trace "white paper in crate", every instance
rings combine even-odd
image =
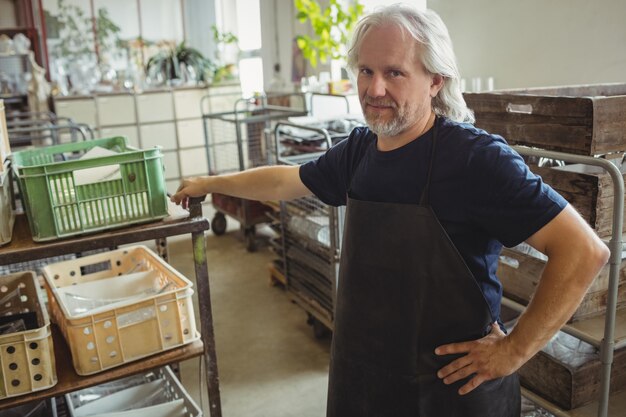
[[[175,283],[168,281],[164,282],[160,279],[159,272],[151,270],[107,278],[60,288],[58,290],[63,299],[65,308],[71,317],[96,314],[118,306],[140,301],[153,295],[176,289]],[[123,323],[127,321],[134,322],[140,317],[133,318],[123,314],[118,317],[118,325],[123,326],[131,323]],[[144,315],[154,316],[153,307],[150,312],[146,311]],[[151,317],[141,317],[143,320]]]
[[[177,412],[181,414],[172,414],[183,416],[184,406],[184,400],[180,399],[168,402],[164,379],[160,379],[140,385],[128,388],[88,403],[80,407],[74,409],[74,417],[103,416],[117,415],[140,416],[146,416],[155,417],[158,415],[170,416],[170,413]]]
[[[174,401],[140,409],[93,414],[87,415],[90,417],[181,417],[186,415],[186,408],[183,400],[179,399]]]
[[[120,169],[118,164],[113,164],[104,166],[90,168],[77,170],[74,171],[74,180],[76,186],[99,182],[121,179]],[[101,147],[97,146],[92,148],[78,159],[83,160],[97,158],[107,156],[116,155],[118,153]]]

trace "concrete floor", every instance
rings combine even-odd
[[[206,236],[208,262],[223,417],[320,417],[325,415],[330,338],[318,340],[313,336],[312,327],[306,324],[307,313],[289,300],[287,292],[279,286],[270,286],[267,266],[275,256],[261,238],[257,253],[247,252],[241,239],[237,223],[230,220],[226,235],[218,237],[209,231]],[[205,381],[199,386],[199,358],[181,363],[183,384],[198,404],[202,404],[205,416],[209,416]],[[168,238],[170,263],[187,277],[194,279],[190,237]],[[265,227],[259,231],[260,237],[271,235],[271,231]]]

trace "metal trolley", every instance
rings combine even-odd
[[[308,313],[308,323],[313,326],[314,335],[319,338],[327,334],[333,327],[335,301],[338,278],[339,258],[345,212],[345,207],[333,207],[325,204],[314,195],[288,201],[281,201],[280,221],[281,247],[277,250],[282,258],[282,273],[287,279],[287,288],[293,301],[303,308]],[[331,146],[333,141],[330,133],[325,129],[287,123],[277,123],[274,132],[275,145],[273,152],[277,163],[290,165],[301,164],[317,158],[323,151]],[[294,139],[294,133],[307,137],[313,144],[314,151],[296,154],[291,143]],[[297,149],[304,150],[301,144]]]
[[[9,141],[13,149],[29,146],[40,146],[55,145],[61,143],[66,135],[68,140],[72,142],[88,140],[94,138],[93,130],[86,124],[74,122],[72,119],[58,116],[51,112],[12,112],[7,115],[7,124]]]
[[[266,132],[271,132],[272,122],[294,116],[303,116],[307,114],[304,98],[292,100],[290,96],[302,96],[294,94],[277,96],[263,96],[251,99],[241,99],[236,102],[233,111],[216,113],[203,113],[203,124],[209,172],[210,175],[230,173],[268,164]],[[226,215],[240,222],[248,251],[254,251],[256,247],[255,228],[257,224],[271,221],[267,214],[272,209],[261,202],[212,193],[212,203],[216,213],[211,222],[211,228],[216,235],[222,235],[226,230]],[[274,105],[269,103],[276,102],[289,104],[293,101],[300,101],[301,108],[282,105]],[[201,99],[201,108],[206,109],[211,96],[206,96]]]

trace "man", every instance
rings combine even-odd
[[[520,415],[520,393],[516,370],[541,349],[574,312],[592,280],[610,256],[607,248],[567,202],[528,170],[521,158],[500,138],[461,122],[474,121],[460,93],[458,72],[447,29],[436,13],[394,5],[368,15],[358,24],[348,56],[349,67],[356,72],[360,101],[369,128],[358,128],[318,160],[299,167],[283,166],[265,167],[230,175],[187,179],[172,198],[177,204],[191,196],[217,192],[258,200],[289,199],[314,194],[327,204],[347,206],[335,318],[328,400],[328,416],[511,417]],[[502,288],[495,274],[502,243],[510,247],[524,241],[550,257],[534,297],[508,336],[498,326]]]

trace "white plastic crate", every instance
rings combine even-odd
[[[66,401],[70,417],[95,417],[99,416],[140,417],[148,416],[153,417],[202,417],[202,412],[175,376],[169,366],[142,375],[138,375],[74,392],[66,395]]]
[[[50,388],[57,383],[54,351],[49,319],[37,280],[32,270],[0,277],[0,316],[3,320],[0,326],[0,399],[21,395]],[[6,322],[8,317],[14,320]]]
[[[48,265],[42,269],[48,293],[50,309],[53,319],[59,326],[70,348],[75,369],[79,375],[88,375],[195,341],[200,337],[196,330],[192,299],[192,283],[145,246],[133,246],[126,248]]]

